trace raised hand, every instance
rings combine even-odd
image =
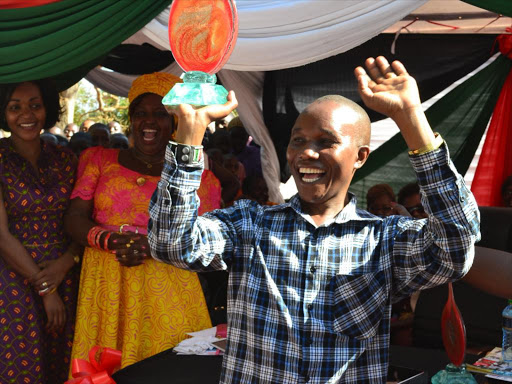
[[[201,145],[204,134],[207,127],[211,122],[222,118],[228,115],[236,108],[238,104],[234,92],[230,91],[228,95],[228,99],[226,103],[221,105],[210,105],[199,108],[195,108],[187,104],[179,104],[181,105],[165,108],[171,113],[178,115],[178,128],[175,140],[180,143],[194,145]]]
[[[402,63],[395,61],[390,65],[384,57],[380,56],[375,59],[371,57],[365,61],[366,70],[359,66],[354,71],[358,84],[359,93],[366,106],[393,119],[398,126],[407,144],[411,150],[421,148],[434,141],[435,137],[422,109],[418,88],[415,80],[407,72]]]
[[[394,118],[398,113],[410,111],[415,108],[421,108],[421,103],[416,82],[407,72],[405,68],[401,62],[395,61],[390,65],[385,57],[379,56],[377,59],[369,58],[365,61],[366,71],[361,67],[357,67],[354,72],[358,82],[359,88],[359,92],[364,103],[370,108],[389,117]]]

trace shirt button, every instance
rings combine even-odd
[[[304,380],[306,383],[310,381],[310,378],[307,374],[304,378]]]
[[[311,266],[310,269],[311,273],[315,273],[316,271],[316,267],[315,266]]]
[[[313,304],[308,304],[307,307],[308,310],[312,310],[313,306]]]
[[[310,338],[308,338],[305,343],[307,345],[305,346],[310,346],[313,342],[314,341]]]

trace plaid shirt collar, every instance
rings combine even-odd
[[[317,226],[312,220],[309,214],[305,213],[302,209],[301,201],[298,194],[294,195],[288,202],[280,205],[273,206],[268,208],[269,211],[282,211],[289,208],[295,211],[296,214],[302,217],[316,227],[326,227],[334,223],[337,224],[342,224],[351,221],[381,221],[384,219],[373,215],[366,211],[357,208],[357,199],[355,195],[349,192],[349,202],[334,218],[324,223],[320,226]]]

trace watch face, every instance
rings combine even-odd
[[[184,71],[201,71],[210,74],[216,73],[227,61],[235,45],[238,31],[238,19],[234,0],[174,0],[171,7],[168,27],[170,47],[176,61]]]

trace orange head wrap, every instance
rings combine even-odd
[[[160,72],[154,72],[156,73],[142,75],[133,81],[128,96],[129,102],[131,103],[139,96],[145,93],[153,93],[164,97],[175,84],[184,82],[180,78],[171,74]]]

